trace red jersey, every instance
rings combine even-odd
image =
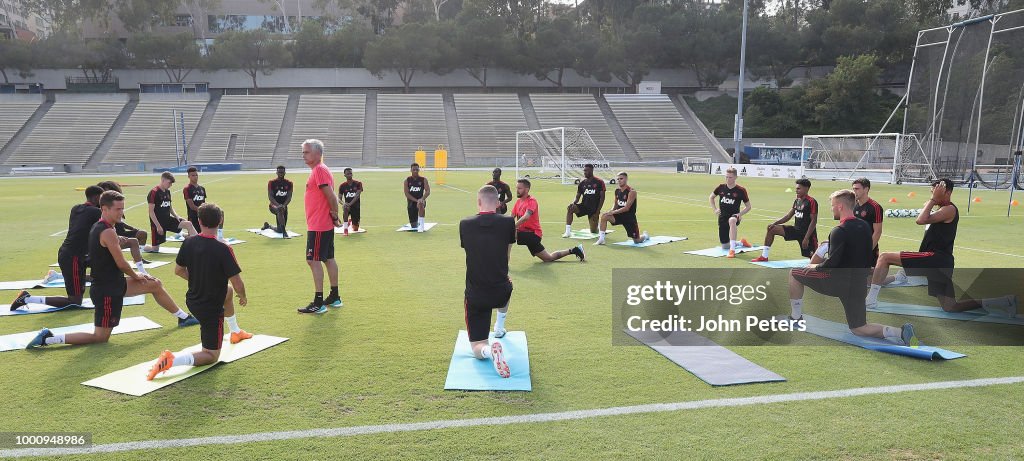
[[[513,209],[513,217],[517,220],[525,215],[529,211],[534,212],[531,216],[521,224],[517,230],[520,232],[534,232],[538,237],[542,237],[542,231],[539,216],[539,207],[535,198],[531,196],[517,199]]]

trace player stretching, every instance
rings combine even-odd
[[[850,331],[859,336],[886,339],[895,343],[908,346],[916,345],[913,324],[906,323],[901,328],[866,322],[866,304],[862,301],[866,290],[863,281],[870,270],[871,227],[868,223],[854,216],[856,201],[854,192],[850,190],[840,190],[830,195],[831,207],[835,219],[840,220],[840,224],[831,231],[829,237],[829,250],[826,258],[819,264],[812,264],[805,268],[791,269],[789,285],[791,308],[790,319],[798,321],[802,319],[803,294],[805,286],[824,295],[839,298],[843,306]]]
[[[526,246],[532,256],[536,256],[544,262],[553,262],[571,254],[576,256],[580,261],[586,260],[582,244],[570,249],[557,251],[549,254],[541,243],[542,231],[539,216],[539,206],[535,198],[530,195],[531,182],[526,179],[519,179],[517,183],[517,200],[513,208],[512,216],[515,220],[517,231],[516,241],[518,245]]]
[[[613,225],[622,225],[628,237],[638,244],[647,241],[649,237],[646,231],[641,233],[636,219],[637,191],[628,185],[628,176],[626,172],[619,172],[616,179],[618,187],[615,192],[615,204],[613,209],[601,215],[599,237],[595,245],[604,245],[607,227],[609,223]]]
[[[428,180],[419,174],[420,166],[416,163],[412,163],[410,167],[411,176],[407,177],[403,184],[404,194],[407,199],[407,210],[410,227],[416,228],[418,232],[424,232],[426,200],[430,194],[430,188]]]
[[[277,178],[269,181],[267,190],[269,202],[269,211],[276,216],[276,227],[272,227],[268,222],[264,222],[263,230],[274,228],[276,232],[280,233],[286,238],[290,238],[287,233],[286,228],[288,217],[288,206],[292,198],[293,192],[293,183],[289,180],[285,178],[286,170],[284,166],[278,166],[276,170]]]
[[[738,229],[742,216],[750,212],[752,208],[747,191],[744,187],[736,185],[737,169],[729,167],[725,173],[726,183],[718,185],[709,197],[711,208],[718,218],[718,226],[720,242],[723,249],[729,248],[728,258],[734,258],[736,245],[750,246],[745,240],[737,241]],[[746,205],[740,211],[740,201]]]
[[[799,179],[795,182],[796,197],[789,212],[783,217],[769,225],[766,233],[762,255],[751,260],[755,262],[768,261],[770,248],[776,236],[783,236],[786,242],[796,240],[800,242],[801,253],[804,257],[811,258],[818,246],[816,233],[817,213],[818,205],[816,200],[808,194],[812,182],[806,179]],[[793,226],[782,225],[795,217]]]
[[[199,322],[202,351],[175,356],[169,349],[161,353],[147,375],[148,381],[175,366],[199,366],[214,363],[219,359],[224,333],[224,323],[226,319],[230,330],[230,342],[235,345],[253,335],[239,328],[232,298],[237,293],[239,306],[247,305],[245,286],[240,274],[241,270],[231,247],[217,239],[217,230],[223,221],[224,213],[214,203],[204,203],[197,211],[201,232],[198,238],[190,238],[183,243],[176,259],[175,274],[187,281],[186,306]]]
[[[124,207],[124,196],[115,191],[106,191],[100,197],[101,219],[92,226],[88,239],[88,244],[92,281],[90,297],[94,305],[94,333],[82,333],[55,334],[46,328],[42,329],[26,348],[33,348],[56,344],[83,344],[107,342],[113,329],[119,324],[124,298],[141,294],[151,294],[160,306],[177,317],[179,327],[199,324],[198,320],[180,309],[164,288],[160,280],[146,274],[137,274],[123,256],[116,233],[113,228],[123,215]]]
[[[161,176],[160,184],[152,189],[147,196],[152,233],[152,245],[143,251],[158,253],[160,245],[166,241],[166,232],[179,232],[186,229],[189,237],[196,235],[197,233],[192,223],[179,217],[174,210],[169,189],[176,180],[171,172],[164,172]]]
[[[479,359],[490,359],[497,373],[507,379],[511,373],[503,354],[501,343],[496,340],[488,345],[491,314],[492,310],[498,309],[497,319],[494,325],[494,337],[501,338],[506,335],[505,322],[513,287],[508,275],[508,266],[512,245],[516,240],[516,225],[512,218],[497,214],[493,211],[499,206],[498,190],[490,185],[485,185],[477,193],[478,215],[463,219],[459,225],[460,242],[466,253],[466,283],[464,303],[464,316],[469,340],[474,356]]]
[[[361,195],[363,188],[363,184],[359,181],[353,179],[353,172],[352,168],[344,168],[344,174],[346,181],[339,186],[338,196],[343,205],[342,227],[346,235],[349,231],[356,232],[359,230],[361,212],[360,214]]]
[[[492,181],[486,184],[494,187],[497,191],[499,204],[496,210],[497,213],[504,214],[507,212],[507,204],[511,202],[513,194],[512,193],[509,185],[501,180],[502,169],[496,167],[492,172]]]
[[[942,309],[948,312],[960,312],[980,308],[990,313],[1001,313],[1013,318],[1017,314],[1017,300],[1015,295],[984,299],[980,301],[971,299],[957,302],[955,298],[955,290],[952,278],[954,263],[953,252],[959,218],[958,207],[950,201],[954,183],[949,179],[943,178],[932,183],[932,193],[916,220],[916,224],[927,226],[918,252],[887,252],[880,255],[876,262],[871,285],[866,301],[868,308],[877,306],[879,292],[890,266],[902,266],[907,275],[917,275],[926,276],[928,280],[928,294],[937,298]]]
[[[597,233],[600,214],[605,201],[606,188],[603,180],[593,175],[594,166],[587,163],[584,167],[584,179],[578,184],[577,193],[573,202],[568,205],[566,219],[566,229],[562,237],[566,238],[571,237],[573,216],[579,217],[588,216],[591,234]]]

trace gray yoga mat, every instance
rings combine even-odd
[[[785,381],[785,378],[746,359],[707,338],[692,332],[673,332],[665,339],[657,332],[632,331],[624,329],[626,333],[709,384],[715,386]]]

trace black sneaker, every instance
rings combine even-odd
[[[341,300],[339,295],[330,295],[324,299],[323,304],[324,306],[339,307],[343,306],[342,300]]]
[[[27,299],[30,295],[29,291],[21,290],[11,304],[10,310],[14,310],[18,309],[27,305]]]
[[[144,264],[151,264],[151,261],[147,260],[144,258],[140,261]]]
[[[579,261],[585,261],[585,255],[583,247],[583,245],[581,244],[577,246],[570,249],[570,253],[574,255],[578,258]]]
[[[196,325],[200,323],[196,317],[190,315],[184,319],[178,319],[178,327],[186,327]]]
[[[324,313],[328,311],[325,305],[318,305],[312,302],[305,307],[297,309],[298,313],[309,314],[320,314]]]
[[[268,222],[264,222],[263,226],[262,226],[261,230],[267,230],[272,228],[272,227]]]

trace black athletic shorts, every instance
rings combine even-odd
[[[224,333],[224,313],[223,308],[219,309],[194,309],[190,307],[189,309],[191,313],[199,322],[202,347],[209,350],[220,350],[222,346]]]
[[[486,340],[489,336],[492,311],[494,309],[506,307],[509,302],[512,291],[512,286],[510,282],[506,288],[496,289],[493,295],[473,299],[465,298],[465,320],[468,334],[470,342]]]
[[[201,230],[198,214],[196,211],[190,210],[189,209],[188,213],[188,219],[193,225],[197,232]]]
[[[799,229],[794,226],[783,226],[784,232],[783,236],[785,241],[793,241],[802,242],[806,234],[806,229]],[[801,246],[801,255],[805,257],[810,258],[818,247],[818,240],[817,240],[816,232],[811,235],[811,239],[809,245],[805,248]]]
[[[598,210],[593,207],[589,207],[582,203],[577,204],[577,211],[574,213],[576,217],[590,216],[598,214],[599,210]]]
[[[410,227],[417,227],[418,223],[418,202],[414,201],[407,201],[407,209]],[[424,203],[424,211],[426,207],[426,203]]]
[[[65,288],[68,296],[80,298],[83,297],[86,280],[86,259],[85,255],[77,255],[62,251],[58,251],[58,264],[65,281]]]
[[[518,245],[522,245],[527,247],[531,255],[531,256],[536,255],[545,250],[545,248],[541,242],[541,237],[536,235],[534,232],[517,232],[517,236],[516,240]]]
[[[718,218],[719,233],[720,243],[725,244],[729,243],[730,238],[729,233],[730,228],[729,223],[729,219],[733,216],[725,216],[723,215]],[[741,222],[741,218],[737,217],[737,228]]]
[[[326,261],[334,259],[334,231],[332,230],[318,232],[316,231],[307,231],[306,258],[307,261]]]
[[[353,224],[357,226],[360,222],[361,214],[360,206],[358,204],[349,208],[348,215],[349,219]]]
[[[137,238],[138,229],[131,226],[123,222],[115,227],[115,231],[118,236],[128,238]]]
[[[172,217],[161,220],[160,224],[164,231],[164,235],[158,233],[155,225],[151,224],[152,245],[157,246],[167,241],[167,233],[177,233],[181,231],[181,222]]]
[[[119,325],[125,295],[127,288],[126,280],[121,286],[106,287],[93,285],[90,290],[90,298],[95,306],[94,311],[94,327],[113,328]]]
[[[623,226],[627,236],[632,239],[639,238],[640,234],[638,224],[635,217],[628,217],[621,215],[613,215],[614,221],[611,225],[619,225]]]
[[[839,298],[844,310],[849,329],[859,328],[866,325],[866,306],[865,301],[867,290],[863,277],[859,278],[855,277],[851,278],[852,271],[834,277],[832,272],[816,270],[809,268],[796,268],[791,270],[791,275],[803,285],[823,295]],[[867,273],[863,271],[865,278]]]
[[[908,276],[925,276],[928,280],[928,295],[933,296],[945,296],[951,298],[955,298],[955,288],[952,281],[952,274],[954,263],[954,256],[941,253],[927,252],[900,252],[901,265]]]

